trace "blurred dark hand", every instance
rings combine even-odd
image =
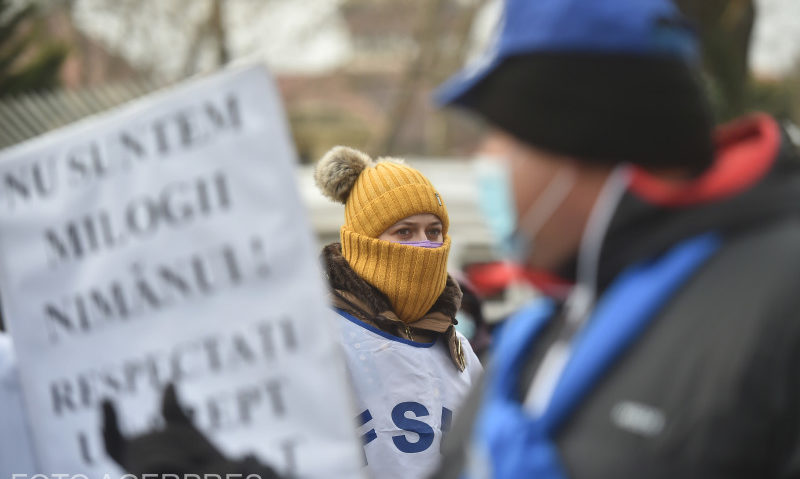
[[[259,463],[254,457],[249,456],[241,460],[231,460],[226,457],[195,427],[190,418],[181,408],[173,385],[169,385],[165,391],[162,403],[162,413],[165,423],[163,428],[132,437],[124,437],[119,430],[117,414],[113,404],[107,400],[103,402],[103,435],[106,453],[128,473],[138,476],[145,474],[215,474],[222,475],[227,474],[258,475],[262,479],[281,479],[270,467]]]

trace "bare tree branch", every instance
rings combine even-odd
[[[388,153],[393,150],[419,87],[426,66],[430,64],[430,60],[436,51],[437,29],[437,21],[438,13],[446,0],[419,0],[420,9],[419,26],[417,37],[418,52],[415,58],[409,65],[399,85],[398,91],[389,110],[388,119],[384,129],[374,142],[370,150],[382,153]]]

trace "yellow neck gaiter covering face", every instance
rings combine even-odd
[[[437,248],[427,248],[390,242],[362,235],[343,226],[341,230],[342,254],[356,273],[387,296],[395,312],[403,322],[410,323],[421,319],[430,309],[444,290],[447,278],[447,261],[451,243],[449,236],[445,236],[443,245]]]
[[[387,296],[395,313],[403,322],[410,323],[421,319],[430,309],[444,290],[447,279],[447,260],[450,247],[449,220],[446,207],[440,194],[421,172],[401,162],[389,159],[374,161],[364,153],[350,148],[338,146],[332,149],[317,163],[314,175],[316,184],[324,195],[345,205],[344,211],[345,221],[340,231],[342,254],[356,274]],[[388,227],[409,216],[426,213],[436,216],[442,222],[443,245],[437,248],[427,248],[390,242],[377,239]]]

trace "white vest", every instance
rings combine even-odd
[[[383,479],[422,479],[432,472],[440,460],[440,444],[452,421],[453,413],[465,397],[472,384],[482,372],[482,367],[466,339],[459,334],[466,360],[466,368],[463,373],[458,370],[451,359],[447,345],[441,337],[432,343],[419,343],[396,337],[364,323],[345,313],[338,313],[338,321],[343,347],[356,398],[356,423],[363,445],[366,469],[370,476]]]
[[[0,478],[11,478],[13,474],[32,474],[36,472],[33,449],[27,422],[14,352],[10,338],[4,333],[0,333]]]

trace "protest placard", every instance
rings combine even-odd
[[[90,477],[119,477],[122,471],[105,455],[100,430],[100,402],[109,397],[120,411],[127,435],[154,428],[165,384],[176,383],[182,400],[193,409],[197,425],[232,458],[251,452],[279,470],[303,477],[357,477],[361,466],[345,370],[333,335],[307,216],[296,191],[294,155],[279,98],[267,72],[258,66],[195,80],[0,153],[0,292],[3,309],[17,352],[24,395],[40,471],[47,474],[86,474]]]

